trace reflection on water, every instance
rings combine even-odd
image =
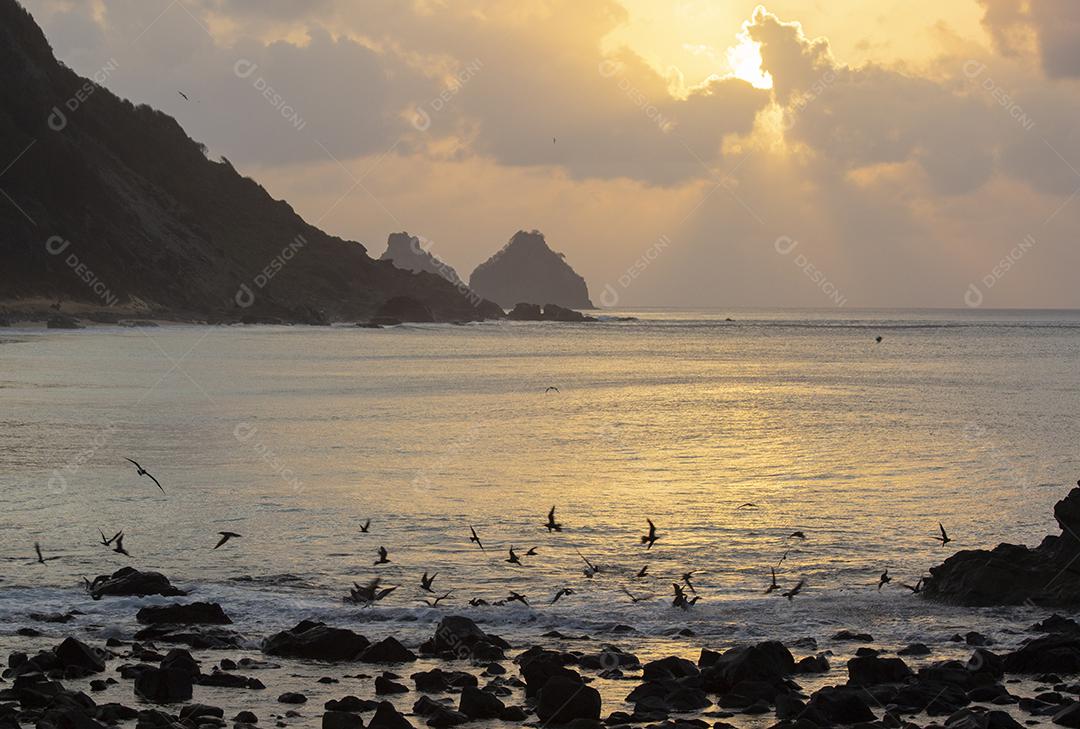
[[[1065,313],[872,312],[852,313],[746,312],[739,313],[645,312],[640,321],[591,325],[501,324],[402,327],[388,330],[308,327],[99,329],[63,333],[10,330],[0,348],[0,529],[4,560],[2,590],[74,589],[81,578],[131,563],[240,601],[249,593],[253,620],[268,575],[297,575],[310,589],[285,585],[304,609],[337,609],[349,583],[375,575],[376,548],[386,545],[391,561],[376,573],[405,587],[364,619],[423,615],[418,583],[423,570],[440,572],[435,587],[454,588],[458,607],[472,597],[498,598],[514,588],[542,605],[563,585],[575,588],[574,598],[540,610],[544,623],[583,618],[582,605],[613,619],[650,619],[682,571],[695,569],[705,629],[791,621],[793,611],[894,611],[902,595],[872,590],[882,569],[907,582],[949,553],[933,540],[940,519],[961,550],[1007,541],[1033,543],[1054,529],[1051,509],[1080,473],[1080,317]],[[762,596],[770,568],[790,549],[777,574],[782,583],[807,578],[804,606]],[[131,562],[97,544],[97,530],[123,531]],[[539,548],[520,568],[503,562],[509,545]],[[165,497],[123,458],[134,457],[162,481]],[[31,564],[34,540],[60,559],[44,567]],[[639,544],[650,516],[662,537],[647,553]],[[550,535],[542,526],[553,503],[566,531]],[[586,580],[576,548],[602,569],[596,579]],[[244,535],[216,551],[211,549],[223,529]],[[657,599],[631,607],[621,586]],[[468,543],[468,525],[475,525],[489,550]],[[647,563],[651,579],[632,578]],[[807,541],[784,539],[797,529]]]

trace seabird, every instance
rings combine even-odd
[[[146,476],[150,478],[164,494],[165,492],[159,481],[151,474],[142,467],[142,466],[132,459],[126,457],[126,459],[137,467],[137,475],[142,476]]]
[[[43,557],[41,548],[39,543],[35,541],[34,547],[37,557],[36,563],[45,564],[50,561],[54,560],[59,558],[57,557],[53,557],[45,558]]]
[[[509,549],[509,557],[505,561],[512,564],[521,565],[520,559],[514,552],[513,545]]]
[[[655,526],[651,519],[647,519],[649,526],[649,530],[648,534],[641,537],[641,543],[647,545],[647,549],[651,549],[653,545],[659,538],[657,535]]]
[[[545,394],[552,391],[558,393],[560,392],[558,388],[559,387],[552,386],[548,386],[545,390]]]
[[[482,549],[480,550],[486,551],[474,527],[470,525],[471,534],[470,541],[475,543]]]
[[[388,552],[384,546],[380,546],[378,550],[379,559],[374,562],[375,565],[387,563],[391,561],[388,558]]]
[[[106,538],[103,532],[99,528],[99,532],[101,535],[101,543],[105,546],[111,546],[114,541],[122,534],[122,531],[115,534],[110,538]]]
[[[217,549],[223,545],[232,538],[238,538],[243,536],[237,533],[227,531],[223,531],[218,533],[221,537],[221,538],[215,546],[214,549]]]
[[[579,555],[585,563],[587,567],[582,571],[587,578],[591,578],[601,570],[579,551],[581,550],[576,550]]]
[[[487,606],[490,604],[485,600],[481,598],[473,598],[469,600],[469,605],[474,607],[481,606]]]
[[[901,583],[901,586],[906,588],[910,590],[914,594],[918,594],[922,591],[923,579],[924,578],[920,578],[914,587],[905,583]]]
[[[778,561],[776,566],[779,567],[787,558],[790,551],[790,549],[789,549],[784,552],[779,561]]]
[[[941,546],[943,547],[947,544],[953,540],[948,536],[948,535],[942,524],[939,522],[940,537],[934,537],[934,539],[941,542]]]
[[[452,590],[440,596],[435,597],[434,600],[424,599],[424,603],[433,608],[437,606],[439,602],[447,598],[452,594]]]
[[[806,537],[803,531],[795,531],[787,537],[788,539],[792,538],[796,538],[805,541]]]
[[[438,573],[434,573],[429,577],[427,572],[425,571],[421,579],[421,589],[427,592],[434,592],[432,589],[432,584]]]
[[[363,586],[355,582],[353,583],[354,588],[350,590],[350,597],[345,599],[352,602],[368,605],[374,602],[381,600],[397,589],[397,585],[379,590],[381,579],[376,577]]]
[[[681,586],[677,583],[672,583],[674,590],[674,598],[672,604],[673,607],[678,607],[684,610],[687,610],[698,601],[699,597],[695,595],[692,599],[687,599]]]
[[[361,533],[369,533],[369,529],[371,521],[369,517],[364,524],[360,525],[360,529]]]
[[[635,576],[635,578],[642,578],[647,577],[648,565],[644,565],[638,572]]]
[[[876,337],[875,340],[877,343],[881,343],[883,341],[883,337],[879,335],[879,336]]]
[[[536,547],[532,547],[526,552],[526,556],[536,556],[538,553],[538,548]]]
[[[566,595],[570,595],[574,594],[574,590],[571,588],[563,588],[557,591],[550,604],[555,604],[562,596]]]
[[[776,582],[775,568],[771,568],[772,581],[770,585],[765,592],[765,594],[769,594],[775,590],[780,589],[780,585]]]
[[[691,578],[695,571],[690,571],[682,574],[682,580],[686,585],[692,593],[696,594],[696,590],[691,582]]]
[[[877,588],[879,592],[883,586],[891,582],[891,578],[888,574],[888,568],[881,574]]]
[[[753,509],[757,509],[759,508],[757,504],[750,502],[746,502],[737,507],[736,510],[740,510],[748,508]]]
[[[555,522],[555,506],[552,507],[548,514],[548,519],[545,525],[549,533],[553,531],[558,532],[562,532],[562,524]]]
[[[805,580],[800,580],[792,589],[786,592],[782,593],[782,597],[786,597],[790,601],[797,595],[799,594],[804,584]]]
[[[634,604],[651,598],[653,596],[639,597],[634,595],[627,589],[624,587],[620,588],[631,600]]]
[[[115,546],[113,550],[115,552],[130,557],[131,555],[124,549],[123,544],[123,533],[121,532],[117,537]]]
[[[527,606],[529,604],[525,596],[511,590],[509,596],[505,600],[505,602],[512,602],[516,601],[521,603]]]

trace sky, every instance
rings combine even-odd
[[[1080,3],[1068,0],[364,0],[23,0],[64,62],[87,77],[108,68],[105,84],[117,94],[175,115],[190,135],[331,234],[362,242],[377,258],[391,232],[409,231],[466,277],[520,229],[538,229],[588,282],[594,302],[604,306],[1078,308],[1080,189]]]

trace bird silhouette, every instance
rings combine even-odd
[[[354,582],[347,601],[366,605],[368,606],[373,603],[383,599],[397,589],[397,585],[387,588],[379,589],[381,579],[376,577],[363,586]]]
[[[131,458],[125,458],[130,462],[137,467],[137,475],[142,476],[146,476],[150,478],[164,494],[165,491],[159,481],[138,463]]]
[[[691,578],[695,571],[688,571],[682,575],[682,580],[691,592],[691,593],[696,594],[696,590],[691,582]]]
[[[360,525],[360,529],[361,533],[369,533],[369,530],[371,522],[370,518],[366,520],[364,524]]]
[[[438,573],[434,573],[429,577],[427,572],[425,571],[421,579],[421,589],[427,592],[434,592],[432,589],[432,584]]]
[[[775,568],[771,568],[771,573],[772,579],[771,583],[766,590],[764,594],[769,594],[775,590],[780,589],[780,585],[777,583],[776,579]]]
[[[883,341],[883,337],[879,335],[879,336],[876,337],[875,340],[877,343],[881,343]]]
[[[953,541],[948,535],[943,525],[939,522],[940,537],[934,537],[934,539],[941,542],[941,546],[943,547],[952,541]]]
[[[470,525],[471,536],[469,541],[474,542],[481,548],[482,551],[486,551],[474,527]]]
[[[59,557],[53,556],[55,557],[44,558],[42,552],[40,544],[37,542],[34,543],[34,548],[37,556],[36,563],[42,564],[46,564],[47,562],[59,559]]]
[[[757,504],[750,502],[746,502],[737,507],[736,510],[749,509],[757,509],[759,508]]]
[[[123,546],[123,540],[124,536],[122,532],[117,536],[115,546],[113,550],[115,552],[129,557],[131,556],[126,550]]]
[[[433,599],[424,599],[423,602],[432,608],[437,607],[438,603],[447,598],[451,596],[452,590],[447,592],[440,596],[438,596]]]
[[[635,578],[645,578],[647,575],[648,565],[644,565],[638,572],[635,576]]]
[[[877,586],[879,592],[883,586],[891,582],[891,578],[888,574],[888,568],[879,576],[879,582]]]
[[[650,599],[652,595],[641,597],[636,596],[623,586],[621,589],[631,600],[634,604]]]
[[[647,519],[649,530],[648,534],[641,537],[641,543],[647,545],[647,550],[650,549],[659,538],[656,532],[656,528],[651,519]]]
[[[525,596],[514,591],[510,591],[510,595],[506,598],[505,602],[514,602],[516,601],[528,606],[529,604]]]
[[[548,386],[545,390],[545,394],[552,391],[558,393],[560,392],[557,386]]]
[[[548,514],[548,518],[545,526],[549,533],[553,531],[558,532],[562,532],[562,524],[555,522],[555,506],[552,507]]]
[[[374,562],[375,565],[384,564],[390,562],[388,558],[388,552],[384,546],[380,546],[378,550],[379,559]]]
[[[526,552],[526,556],[534,556],[538,555],[538,548],[536,547],[532,547]]]
[[[576,550],[578,554],[585,563],[586,565],[583,572],[586,577],[591,579],[594,575],[600,571],[600,569],[581,553],[580,550]]]
[[[905,583],[901,583],[901,586],[909,590],[914,594],[919,594],[922,590],[923,582],[923,578],[919,578],[915,586],[912,586]]]
[[[787,537],[788,539],[795,538],[802,540],[806,540],[806,534],[802,531],[795,531]]]
[[[217,549],[223,545],[227,542],[232,538],[240,538],[242,535],[232,532],[227,531],[217,532],[221,537],[213,549]]]
[[[520,559],[516,554],[512,545],[509,549],[509,557],[505,561],[512,564],[521,565]]]
[[[805,582],[804,580],[800,580],[792,589],[782,593],[781,596],[786,598],[790,601],[792,601],[794,597],[800,593]]]
[[[99,528],[99,532],[101,535],[101,543],[105,546],[111,546],[114,541],[122,534],[122,531],[115,534],[110,538],[106,538],[103,532]]]
[[[483,606],[487,606],[491,604],[489,602],[481,598],[473,598],[469,600],[469,605],[474,607]]]
[[[787,550],[786,549],[778,562],[777,561],[776,567],[779,567],[787,558],[790,551],[790,549]]]
[[[566,587],[561,589],[557,591],[550,604],[555,604],[559,599],[565,595],[573,595],[575,591],[571,588]]]
[[[698,601],[699,597],[695,595],[693,598],[689,599],[688,600],[683,589],[678,583],[672,583],[674,591],[674,598],[672,604],[673,607],[678,607],[684,610],[688,610],[692,606]]]
[[[189,100],[189,97],[183,92],[182,91],[178,91],[178,94],[182,97],[183,97],[185,101]]]

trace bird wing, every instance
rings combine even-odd
[[[134,465],[140,470],[142,470],[142,466],[132,459],[128,458],[124,459],[127,460]]]
[[[108,540],[109,545],[110,544],[123,534],[122,530],[114,534],[113,537]]]
[[[153,475],[146,471],[146,475],[157,485],[157,487],[161,490],[164,495],[165,491],[160,483]]]
[[[651,519],[646,519],[649,526],[649,536],[650,538],[655,536],[656,530],[655,526]]]
[[[939,528],[943,539],[948,539],[948,537],[946,531],[941,523],[939,521]]]
[[[224,544],[229,540],[230,536],[226,534],[224,534],[214,547],[215,550]]]
[[[553,506],[549,512],[548,515],[548,519],[549,523],[554,523],[555,519],[555,506]]]

